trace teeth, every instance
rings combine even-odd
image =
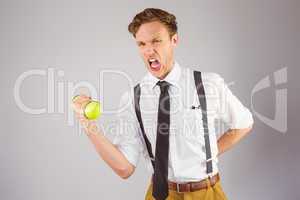
[[[157,60],[155,59],[149,59],[149,62],[153,62]]]

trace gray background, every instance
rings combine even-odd
[[[263,78],[284,67],[288,67],[288,83],[280,87],[288,89],[288,132],[282,133],[268,126],[254,116],[255,126],[251,134],[233,149],[220,157],[220,164],[223,187],[230,199],[270,199],[277,200],[286,199],[293,200],[300,199],[299,146],[300,138],[298,129],[299,97],[299,38],[300,4],[298,0],[261,0],[241,1],[235,0],[213,1],[154,1],[150,2],[136,1],[76,1],[66,0],[30,1],[1,0],[0,7],[0,84],[1,89],[0,120],[0,199],[8,200],[99,199],[143,199],[149,175],[142,160],[133,177],[127,180],[122,180],[99,158],[87,137],[79,133],[77,127],[68,125],[66,107],[63,113],[57,112],[57,101],[54,112],[35,115],[23,112],[16,104],[13,94],[14,83],[22,73],[31,69],[47,70],[48,66],[65,72],[63,77],[55,76],[55,80],[64,83],[86,80],[99,88],[99,73],[103,70],[122,70],[136,83],[146,71],[137,51],[134,41],[127,31],[127,26],[134,14],[146,7],[160,7],[168,10],[178,16],[180,43],[176,52],[176,59],[180,64],[204,71],[212,71],[221,74],[228,83],[235,81],[231,89],[249,109],[251,90]],[[36,108],[47,105],[47,78],[34,76],[25,80],[21,88],[21,98],[26,105]],[[122,93],[132,87],[123,79],[116,76],[106,76],[100,93],[105,109],[116,109]],[[275,86],[256,94],[253,102],[256,111],[270,118],[275,114]],[[108,137],[115,132],[108,125],[117,119],[113,114],[104,114],[101,122],[106,128]],[[66,106],[69,100],[65,97]]]

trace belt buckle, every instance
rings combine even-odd
[[[180,191],[180,186],[181,184],[180,183],[176,183],[176,192],[179,193],[185,193]],[[189,187],[189,191],[188,192],[192,191],[191,190],[190,185]],[[186,192],[186,191],[185,190],[185,192]]]
[[[182,193],[184,192],[180,192],[180,183],[177,183],[176,186],[176,192],[178,193]]]
[[[184,193],[180,191],[180,183],[177,183],[176,186],[176,192],[179,193]]]

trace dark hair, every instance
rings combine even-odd
[[[151,22],[158,21],[165,25],[168,30],[170,37],[177,33],[177,25],[176,18],[173,14],[169,13],[168,12],[161,9],[155,8],[146,8],[135,16],[132,21],[128,26],[128,31],[135,37],[137,32],[141,25],[147,23]]]

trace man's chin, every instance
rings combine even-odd
[[[153,71],[150,69],[149,68],[150,73],[155,77],[159,79],[160,79],[161,75],[160,71]]]

